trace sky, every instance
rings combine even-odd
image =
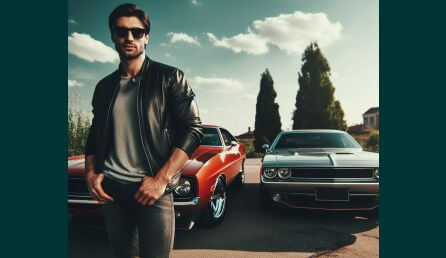
[[[254,129],[256,100],[259,90],[261,74],[268,68],[274,81],[283,130],[292,130],[292,114],[295,108],[295,98],[299,87],[297,79],[302,64],[301,60],[304,49],[312,41],[317,41],[331,68],[331,80],[335,88],[335,98],[340,101],[348,126],[362,123],[362,114],[371,107],[379,106],[379,4],[377,0],[268,0],[167,0],[161,1],[132,1],[150,15],[151,29],[146,54],[152,59],[178,68],[184,72],[194,92],[203,124],[219,125],[226,128],[235,135]],[[119,64],[119,58],[110,37],[108,26],[108,16],[114,8],[127,1],[104,0],[100,1],[68,0],[68,92],[70,101],[84,113],[91,115],[91,100],[95,86],[99,80],[116,70]]]

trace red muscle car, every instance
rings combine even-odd
[[[236,140],[229,131],[218,126],[203,125],[203,136],[201,144],[183,168],[180,183],[173,192],[177,228],[184,228],[191,229],[196,221],[205,226],[213,226],[219,224],[224,217],[227,204],[227,189],[229,185],[240,188],[244,186],[244,162],[246,158],[246,148]],[[73,156],[68,158],[68,204],[70,215],[85,215],[102,216],[102,210],[99,204],[89,195],[84,178],[84,156]]]

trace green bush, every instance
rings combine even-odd
[[[255,152],[254,143],[253,144],[253,139],[239,139],[239,143],[240,142],[245,146],[246,150],[246,157],[249,158],[259,158],[263,157],[263,153],[261,153]]]
[[[84,154],[84,150],[89,131],[90,125],[91,125],[90,120],[87,116],[80,111],[75,110],[73,107],[69,107],[68,110],[68,156],[80,155]]]
[[[379,134],[375,133],[372,133],[369,137],[366,143],[366,145],[367,149],[368,149],[375,152],[379,152]]]

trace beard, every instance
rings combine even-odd
[[[138,57],[142,54],[144,53],[144,48],[138,48],[138,46],[137,46],[132,50],[134,51],[126,51],[124,46],[118,45],[120,44],[115,44],[115,48],[121,57],[122,58],[124,58],[128,60],[134,59]]]

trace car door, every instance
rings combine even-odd
[[[231,182],[233,178],[237,175],[240,170],[241,163],[241,159],[240,145],[237,141],[226,129],[220,127],[220,131],[224,142],[225,148],[225,164],[227,167],[225,170],[225,172],[228,177],[228,182]],[[237,142],[237,144],[232,146],[231,142],[233,141]]]

